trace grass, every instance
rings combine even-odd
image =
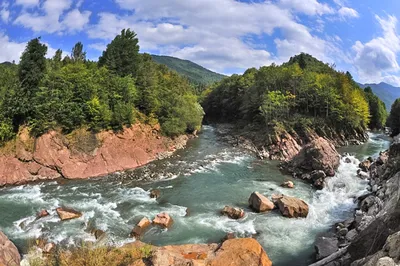
[[[29,260],[30,266],[98,266],[102,265],[113,266],[128,266],[139,260],[145,260],[150,258],[154,252],[150,245],[144,245],[140,247],[124,247],[120,248],[110,247],[92,247],[83,245],[83,246],[69,250],[59,250],[50,255],[39,257],[34,257]]]

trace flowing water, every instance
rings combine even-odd
[[[318,234],[329,229],[334,223],[350,217],[355,206],[354,198],[366,191],[367,182],[355,177],[359,160],[369,156],[377,156],[378,152],[388,148],[389,141],[379,134],[372,134],[369,142],[361,146],[344,148],[341,152],[353,153],[351,165],[342,161],[335,177],[329,179],[324,190],[315,192],[310,185],[294,179],[297,188],[290,190],[278,186],[289,177],[283,175],[278,171],[277,162],[261,161],[245,151],[228,145],[218,140],[213,127],[205,126],[203,132],[198,139],[193,140],[188,147],[171,158],[153,163],[129,174],[115,174],[106,178],[80,181],[69,181],[65,183],[49,182],[0,189],[0,229],[14,241],[21,250],[25,252],[30,240],[43,237],[62,245],[72,245],[86,241],[94,241],[94,237],[85,231],[88,224],[95,224],[96,228],[106,231],[110,242],[117,245],[135,241],[127,236],[136,223],[144,216],[152,218],[157,214],[164,211],[168,212],[175,220],[173,227],[167,231],[152,227],[144,236],[142,241],[156,245],[218,242],[230,231],[242,236],[254,236],[263,246],[275,265],[308,265],[313,259],[313,243]],[[286,219],[277,212],[258,214],[251,212],[247,206],[248,197],[255,190],[269,196],[276,192],[304,199],[310,206],[310,213],[306,219]],[[83,217],[61,223],[54,209],[59,206],[68,206],[83,212]],[[219,212],[225,205],[236,206],[246,209],[246,216],[239,221],[220,216]],[[137,175],[150,175],[163,179],[157,182],[148,184],[139,184],[131,177]],[[162,195],[157,201],[149,197],[149,189],[161,189]],[[36,221],[36,213],[43,209],[48,209],[51,215]],[[186,217],[187,207],[190,213]]]

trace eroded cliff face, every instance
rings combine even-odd
[[[226,141],[236,146],[241,146],[254,152],[262,159],[267,159],[285,161],[289,161],[299,154],[304,146],[322,137],[335,147],[351,145],[357,145],[368,140],[368,136],[366,132],[353,130],[347,131],[323,130],[322,129],[316,130],[311,129],[294,131],[294,130],[289,131],[282,129],[270,129],[260,128],[259,126],[250,124],[243,127],[231,124],[216,124],[218,134]]]
[[[66,136],[56,131],[49,132],[36,139],[31,138],[27,129],[22,129],[15,140],[4,147],[0,153],[0,186],[25,184],[30,181],[56,179],[61,177],[69,179],[82,179],[106,175],[114,172],[132,169],[142,166],[156,159],[163,158],[186,145],[187,136],[182,136],[173,140],[161,135],[159,127],[153,127],[141,124],[135,124],[129,128],[125,128],[120,132],[106,131],[94,134],[82,129],[74,132]]]

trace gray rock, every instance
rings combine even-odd
[[[357,230],[355,229],[350,230],[348,233],[347,232],[345,239],[346,237],[346,240],[350,242],[354,240],[358,234]]]
[[[328,236],[321,236],[319,237],[318,237],[316,242],[315,247],[317,255],[316,256],[317,260],[319,260],[325,258],[338,251],[338,240],[336,237]]]
[[[387,252],[390,257],[396,259],[396,260],[400,260],[400,231],[396,233],[389,236],[387,239],[383,249]]]
[[[396,265],[393,259],[389,257],[384,257],[380,259],[379,259],[376,265],[377,266],[396,266]]]
[[[343,237],[347,235],[349,231],[347,228],[343,228],[339,230],[338,233],[339,236]]]

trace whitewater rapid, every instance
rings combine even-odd
[[[0,189],[0,212],[2,216],[0,223],[0,229],[21,247],[26,249],[28,241],[41,237],[65,246],[79,244],[83,241],[95,241],[94,236],[87,232],[88,223],[108,233],[108,244],[119,245],[135,241],[128,235],[135,224],[144,216],[151,218],[163,211],[170,213],[175,222],[170,231],[154,227],[145,234],[142,241],[158,245],[192,243],[205,243],[218,241],[227,233],[235,233],[241,236],[256,236],[276,265],[306,265],[312,260],[313,244],[317,235],[327,230],[335,223],[350,217],[356,205],[355,199],[366,191],[368,184],[356,176],[359,160],[370,155],[375,155],[388,145],[387,141],[371,134],[371,140],[364,146],[345,151],[354,154],[350,156],[351,163],[346,163],[343,157],[336,175],[328,179],[326,188],[317,192],[308,184],[295,180],[296,188],[292,190],[280,187],[281,183],[288,178],[279,172],[276,162],[259,161],[251,154],[218,141],[212,127],[206,127],[202,135],[184,151],[172,158],[152,164],[136,171],[127,177],[121,174],[119,179],[114,176],[95,180],[71,181],[61,185],[56,182],[48,182]],[[254,190],[269,196],[280,193],[300,198],[309,203],[310,211],[307,219],[286,219],[277,212],[257,215],[247,208],[247,199]],[[81,218],[61,223],[54,209],[60,206],[69,206],[84,213]],[[220,216],[219,211],[226,205],[237,206],[245,209],[247,215],[239,221]],[[163,181],[148,184],[137,184],[132,176],[142,174],[158,175]],[[150,197],[150,189],[160,189],[163,195],[158,201]],[[50,216],[37,220],[36,213],[43,209],[49,210]],[[358,151],[367,149],[369,155]],[[189,216],[185,215],[189,208]]]

